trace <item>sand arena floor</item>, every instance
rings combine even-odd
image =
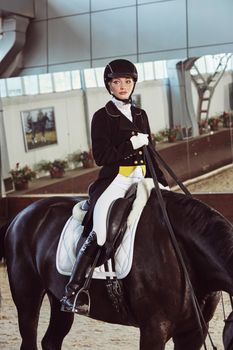
[[[85,317],[77,315],[75,321],[71,330],[65,339],[63,347],[64,350],[100,350],[135,350],[139,348],[139,330],[132,327],[128,327],[109,324],[89,319]],[[2,296],[2,304],[0,312],[0,350],[19,350],[20,346],[20,337],[17,322],[17,315],[15,307],[10,294],[7,275],[5,268],[0,266],[0,284]],[[231,167],[209,179],[202,179],[194,184],[187,185],[191,192],[204,192],[233,191],[233,167]],[[224,325],[224,314],[221,302],[210,325],[210,333],[218,350],[223,350],[222,339],[222,332]],[[49,316],[49,305],[46,297],[42,305],[39,328],[38,345],[47,327]],[[225,313],[229,314],[231,310],[228,295],[224,294],[225,306]],[[173,350],[172,341],[167,344],[166,350]],[[208,349],[212,349],[209,345],[207,341]]]

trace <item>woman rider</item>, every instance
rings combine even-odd
[[[93,227],[77,256],[75,264],[69,281],[65,289],[65,296],[61,299],[62,306],[61,310],[69,312],[78,312],[78,308],[73,309],[74,297],[83,285],[87,269],[92,263],[100,247],[105,243],[106,237],[106,222],[107,214],[110,204],[116,199],[124,196],[126,192],[132,184],[137,183],[145,177],[150,177],[143,150],[143,146],[147,146],[151,140],[151,136],[148,118],[145,111],[132,105],[131,97],[138,77],[135,65],[129,61],[124,59],[118,59],[109,63],[106,67],[104,73],[104,79],[105,85],[112,98],[106,105],[95,113],[92,120],[91,130],[92,148],[95,161],[98,166],[102,166],[98,178],[91,186],[89,191],[90,195],[90,203],[91,207],[88,214],[93,213]],[[153,159],[153,165],[159,182],[164,186],[168,185],[166,180],[155,159]]]

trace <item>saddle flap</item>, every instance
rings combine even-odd
[[[133,184],[127,192],[125,198],[119,198],[112,202],[108,212],[107,221],[107,237],[105,245],[106,258],[110,258],[111,256],[116,250],[120,244],[127,227],[127,219],[130,212],[132,208],[133,203],[136,197],[137,184]]]

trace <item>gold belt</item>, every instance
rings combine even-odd
[[[136,166],[120,166],[119,169],[119,174],[120,174],[127,177],[131,175],[133,171],[138,167]],[[145,177],[146,171],[146,166],[144,165],[140,165],[140,168],[142,168],[142,171]]]

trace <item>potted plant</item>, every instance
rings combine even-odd
[[[65,170],[68,166],[68,162],[65,160],[57,159],[52,162],[53,161],[47,161],[43,160],[39,162],[39,163],[35,165],[35,169],[40,172],[43,171],[49,171],[50,173],[51,178],[60,178],[64,176]]]
[[[94,167],[95,164],[91,148],[89,151],[84,151],[80,153],[80,160],[82,163],[83,164],[83,168],[90,168]]]
[[[28,185],[29,181],[33,181],[31,180],[36,177],[36,172],[26,165],[22,167],[21,168],[19,163],[16,163],[16,165],[14,169],[11,169],[9,173],[11,174],[15,187],[16,190],[23,190],[28,189]]]
[[[222,115],[219,118],[222,122],[223,127],[228,128],[233,126],[233,117],[232,113],[228,113],[224,111]]]
[[[156,144],[157,143],[164,142],[164,138],[165,138],[163,133],[164,132],[160,131],[156,133],[151,133],[151,135],[152,143],[155,148]]]
[[[79,167],[82,166],[81,156],[81,152],[82,151],[78,150],[72,153],[67,155],[68,162],[72,163],[72,165],[74,169]]]
[[[211,131],[215,131],[218,130],[219,122],[220,121],[218,117],[210,117],[208,120],[208,124],[210,127]]]
[[[199,132],[200,135],[205,134],[209,132],[209,128],[211,127],[209,127],[207,119],[202,119],[204,120],[201,120],[198,122]]]
[[[174,142],[182,139],[182,134],[180,126],[178,126],[171,128],[167,128],[162,131],[161,132],[164,138],[167,138],[168,142]]]
[[[172,128],[171,127],[168,131],[168,142],[175,142],[176,140],[176,129]]]

